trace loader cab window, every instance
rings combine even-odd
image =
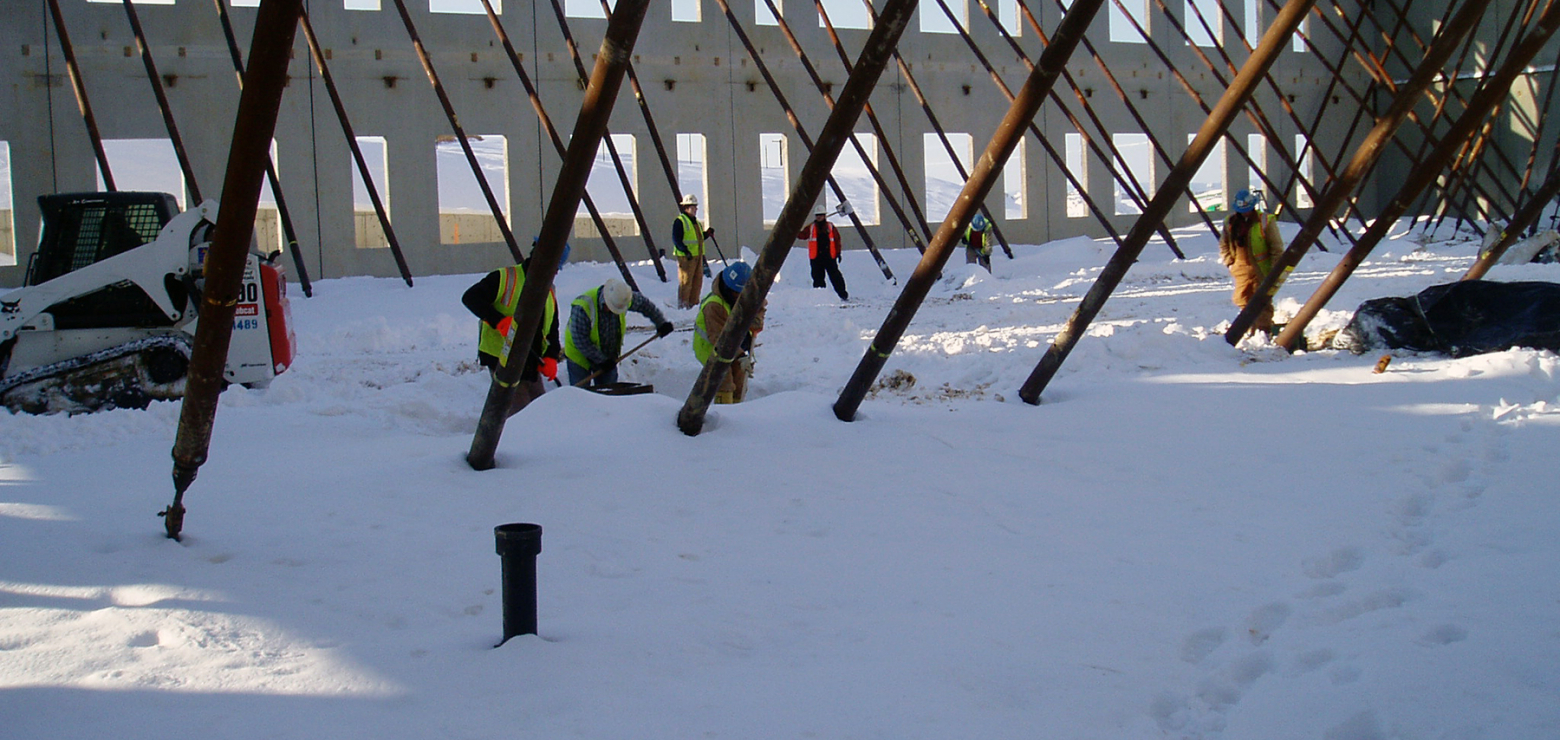
[[[120,192],[111,193],[71,194],[40,196],[39,205],[44,221],[43,234],[28,285],[36,285],[119,254],[154,240],[161,229],[178,211],[176,202],[167,193]]]

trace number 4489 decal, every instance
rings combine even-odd
[[[260,329],[260,323],[258,319],[259,307],[258,303],[241,303],[235,307],[235,317],[233,325],[233,331]]]

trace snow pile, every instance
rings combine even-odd
[[[463,463],[489,381],[474,359],[475,327],[457,297],[478,276],[322,280],[313,299],[294,300],[300,359],[267,389],[224,393],[209,461],[190,491],[184,544],[161,537],[178,404],[76,417],[0,417],[0,736],[17,737],[426,738],[430,737],[751,738],[1531,738],[1560,736],[1559,514],[1553,457],[1560,440],[1560,357],[1525,349],[1462,359],[1398,353],[1381,375],[1374,357],[1322,350],[1290,356],[1257,338],[1232,349],[1221,337],[1235,312],[1210,234],[1178,231],[1186,261],[1153,244],[1033,408],[1015,394],[1111,253],[1105,244],[1077,238],[994,256],[994,274],[950,263],[851,424],[835,420],[830,407],[899,293],[860,250],[844,258],[852,302],[810,287],[804,251],[793,253],[771,297],[750,403],[712,409],[703,435],[684,437],[673,422],[695,376],[689,311],[666,310],[682,329],[624,363],[624,379],[655,384],[657,394],[611,399],[568,388],[550,392],[506,426],[495,470],[477,473]],[[1457,279],[1477,247],[1469,236],[1422,247],[1400,235],[1365,263],[1309,333],[1341,328],[1361,301]],[[499,647],[502,609],[492,527],[521,520],[545,527],[539,569],[540,633]],[[1297,309],[1335,262],[1336,253],[1308,256],[1278,300],[1280,319]],[[557,279],[561,303],[617,273],[610,265],[569,265]],[[646,295],[669,308],[676,293],[646,262],[632,268]],[[1556,265],[1498,266],[1494,280],[1560,280]],[[903,282],[919,255],[898,250],[885,256]],[[643,318],[631,314],[628,347],[649,335]]]

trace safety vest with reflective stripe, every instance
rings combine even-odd
[[[520,265],[512,265],[499,271],[499,288],[494,298],[493,308],[506,317],[513,317],[525,282],[524,272]],[[499,358],[500,366],[507,365],[512,338],[499,333],[496,328],[479,320],[479,351]],[[549,327],[555,319],[556,313],[555,300],[550,295],[545,305],[542,327]],[[547,344],[544,330],[542,351],[546,352]]]
[[[967,227],[964,233],[964,241],[966,245],[975,247],[980,254],[984,255],[988,255],[992,252],[990,227],[986,230],[976,231],[972,225]],[[977,246],[974,241],[975,235],[979,235],[981,239],[981,243]]]
[[[591,322],[590,342],[598,348],[602,350],[599,329],[600,325],[598,317],[600,303],[599,296],[602,287],[598,287],[587,291],[573,301],[571,305],[582,308]],[[564,334],[564,354],[570,361],[589,369],[592,365],[575,343],[573,327]],[[609,311],[610,315],[616,316],[619,322],[619,338],[626,333],[626,314],[613,314]],[[611,353],[607,353],[611,359]]]
[[[729,318],[732,307],[720,295],[719,289],[713,291],[701,302],[696,317],[693,347],[696,358],[701,365],[706,364],[713,353],[714,348],[712,338],[708,336],[705,319],[705,307],[713,300],[726,309]]]
[[[839,257],[841,248],[838,229],[831,223],[827,223],[830,243],[830,253],[827,257],[834,258]],[[817,222],[808,225],[808,236],[809,259],[816,259],[818,255],[817,239],[818,233]]]
[[[677,222],[682,225],[682,238],[673,245],[674,254],[686,257],[701,257],[705,254],[704,245],[704,233],[698,222],[686,213],[682,213],[677,218]],[[689,235],[692,235],[693,242],[689,244],[685,240],[689,239]]]
[[[1271,271],[1276,255],[1267,242],[1264,232],[1265,226],[1270,223],[1276,223],[1277,215],[1269,214],[1255,220],[1250,228],[1248,244],[1252,263],[1264,277]]]

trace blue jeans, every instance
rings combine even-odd
[[[566,360],[566,366],[570,385],[577,385],[591,374],[591,370],[570,360]],[[592,379],[589,385],[594,386],[609,385],[618,381],[618,369],[615,368]]]

